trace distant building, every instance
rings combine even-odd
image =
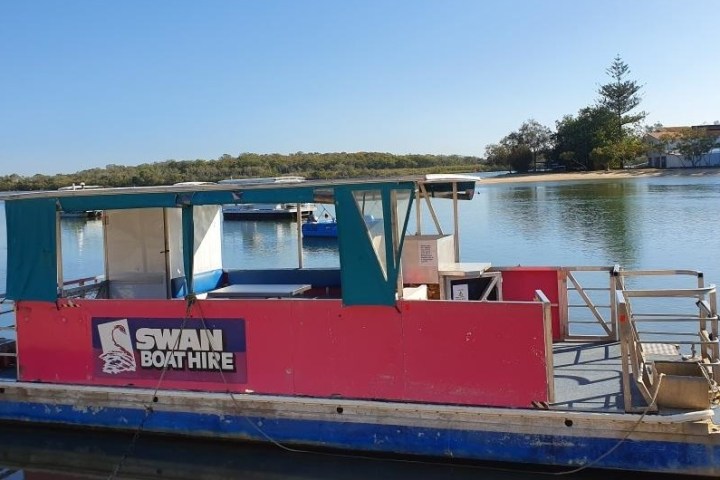
[[[652,145],[657,145],[657,150],[652,149],[647,153],[648,166],[652,168],[720,167],[720,124],[713,125],[701,125],[689,127],[693,129],[702,129],[708,134],[716,137],[716,147],[702,157],[693,166],[693,162],[674,149],[674,145],[671,138],[680,133],[688,127],[664,127],[650,133],[646,134],[646,141]],[[664,144],[666,148],[659,148]]]

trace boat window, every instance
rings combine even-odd
[[[169,286],[168,269],[168,251],[172,248],[168,243],[168,225],[175,225],[180,228],[179,209],[146,208],[138,209],[105,210],[105,248],[106,278],[108,282],[108,298],[117,299],[125,298],[142,299],[150,299],[167,298]],[[178,265],[182,262],[171,262]]]
[[[387,264],[385,244],[385,228],[383,218],[383,213],[382,194],[380,190],[359,190],[353,192],[354,199],[363,219],[366,230],[381,268],[385,279],[387,279]]]
[[[104,237],[102,220],[97,214],[91,217],[80,215],[61,215],[59,219],[58,238],[58,284],[62,296],[83,286],[95,286],[99,289],[104,276],[105,263],[104,258]],[[80,295],[92,298],[98,292],[90,290],[87,294],[81,289]]]

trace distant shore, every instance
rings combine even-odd
[[[611,180],[650,177],[697,177],[720,176],[720,168],[684,168],[680,169],[630,169],[605,171],[534,173],[521,174],[509,173],[481,179],[483,184],[506,183],[547,182],[589,180]]]

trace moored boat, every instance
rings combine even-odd
[[[333,217],[326,212],[323,216],[323,218],[319,220],[312,215],[308,217],[307,222],[303,223],[301,231],[303,238],[329,238],[336,239],[338,235],[338,229],[337,222],[334,217]],[[377,221],[374,217],[369,215],[365,219],[366,224],[370,227]]]
[[[616,266],[581,267],[495,266],[488,261],[461,262],[457,219],[445,230],[432,205],[446,197],[456,203],[473,197],[476,179],[459,176],[430,177],[272,185],[207,185],[114,190],[76,196],[55,192],[11,195],[6,198],[8,237],[8,297],[16,301],[17,321],[16,368],[2,384],[0,420],[272,442],[299,448],[323,448],[468,460],[521,462],[574,469],[587,467],[715,476],[719,475],[720,431],[716,424],[718,359],[716,291],[697,270],[629,271]],[[337,214],[339,268],[231,269],[222,264],[220,233],[221,204],[268,202],[286,203],[331,203]],[[105,210],[105,275],[96,282],[71,285],[62,277],[62,245],[58,245],[56,210],[95,209]],[[687,327],[683,340],[650,340],[638,325],[649,318],[661,318],[660,324]],[[576,302],[582,303],[603,333],[580,337],[568,329]],[[643,302],[667,298],[688,300],[693,314],[645,312]],[[687,288],[638,289],[639,280],[666,277],[690,279]],[[579,280],[581,273],[599,276],[607,308],[590,298],[595,290]]]
[[[303,223],[302,228],[302,236],[305,238],[337,238],[337,222],[333,220],[331,221],[326,221],[322,222],[318,221],[311,221]]]
[[[229,204],[223,206],[223,219],[228,220],[288,220],[307,219],[315,210],[315,205],[307,202],[295,204],[284,202],[274,202],[272,203],[251,203]],[[251,178],[230,179],[222,180],[218,184],[241,186],[294,184],[304,182],[306,178],[299,176],[283,176],[279,177]]]
[[[86,211],[64,211],[60,213],[63,218],[78,219],[84,219],[88,220],[99,219],[102,217],[102,210],[90,210]],[[74,183],[69,186],[60,187],[57,191],[65,191],[96,190],[104,187],[97,185],[87,185],[83,182],[76,184]]]

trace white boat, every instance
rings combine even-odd
[[[223,205],[223,218],[226,220],[292,220],[297,219],[299,207],[300,211],[300,216],[304,219],[311,215],[317,209],[313,203],[243,203],[241,204],[231,204]],[[274,185],[296,183],[301,183],[305,182],[305,178],[300,176],[283,176],[279,177],[273,177],[228,179],[217,182],[222,185],[254,186],[261,185]]]
[[[90,210],[88,211],[64,211],[60,213],[63,218],[94,219],[98,219],[102,217],[102,210]],[[97,185],[86,185],[83,181],[78,184],[74,183],[69,186],[60,187],[57,191],[72,191],[95,190],[104,187]]]

